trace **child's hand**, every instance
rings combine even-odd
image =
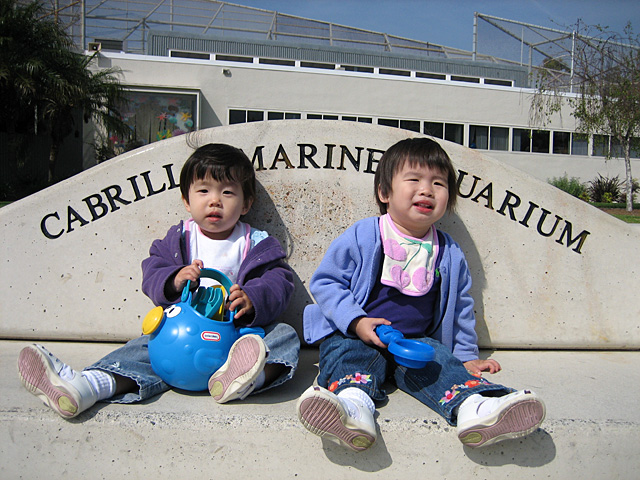
[[[174,278],[173,283],[175,290],[175,292],[180,293],[188,281],[194,282],[194,283],[198,281],[200,277],[200,271],[204,266],[203,262],[197,259],[192,262],[192,264],[182,268],[178,272]]]
[[[350,323],[349,330],[356,334],[365,344],[374,345],[382,348],[386,348],[386,344],[383,343],[376,334],[375,329],[378,325],[391,325],[391,322],[383,318],[360,317]]]
[[[479,359],[470,361],[464,363],[465,368],[470,372],[474,374],[478,374],[484,371],[487,371],[492,374],[500,371],[501,367],[499,363],[495,360],[492,359],[482,360]]]
[[[229,310],[232,311],[237,309],[237,312],[234,317],[236,319],[246,314],[251,314],[255,311],[252,303],[250,299],[245,292],[241,289],[239,285],[235,284],[230,288],[230,293],[228,298],[230,303],[229,306]]]

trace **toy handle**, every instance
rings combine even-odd
[[[200,276],[206,278],[212,279],[219,282],[223,286],[228,293],[232,285],[233,285],[230,279],[222,272],[215,269],[203,268],[200,272]],[[183,302],[187,301],[190,290],[190,285],[191,281],[189,279],[183,288],[181,300]]]
[[[378,336],[382,342],[388,345],[392,342],[400,340],[404,338],[403,334],[389,325],[378,325],[375,330]]]
[[[209,268],[202,268],[200,271],[200,277],[208,278],[217,281],[224,288],[227,295],[227,297],[233,284],[227,275],[222,272],[218,270]],[[181,297],[181,302],[187,302],[191,294],[190,289],[191,280],[188,280],[183,289]],[[235,316],[237,310],[235,310],[231,313],[230,317],[232,320]]]

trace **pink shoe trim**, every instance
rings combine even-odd
[[[261,338],[254,335],[244,335],[234,344],[224,365],[210,377],[208,384],[209,391],[215,400],[220,403],[239,398],[239,393],[252,383],[264,368],[265,358],[265,347]]]
[[[346,413],[340,410],[336,404],[324,398],[313,396],[302,401],[299,407],[299,417],[304,426],[311,432],[322,437],[326,435],[333,436],[355,451],[362,451],[370,447],[376,440],[372,435],[360,430],[347,428],[344,423],[346,417]]]
[[[545,414],[543,404],[539,401],[535,399],[528,399],[513,404],[504,410],[493,424],[489,425],[477,425],[460,432],[458,436],[462,443],[472,448],[493,444],[505,439],[518,438],[529,434],[536,430],[544,419]]]
[[[70,418],[76,415],[78,411],[78,404],[71,394],[59,386],[54,385],[49,378],[46,364],[39,351],[34,347],[30,346],[25,348],[20,352],[18,360],[18,371],[25,388],[38,397],[46,404],[62,416]]]

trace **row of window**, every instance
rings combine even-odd
[[[505,127],[478,125],[467,125],[454,123],[367,117],[350,115],[301,113],[293,112],[230,109],[229,114],[229,124],[269,120],[296,119],[317,119],[351,121],[376,124],[408,130],[429,135],[476,149],[502,151],[591,156],[606,156],[610,152],[612,157],[623,157],[621,146],[611,136],[599,135],[588,136],[578,133],[562,131],[539,130],[527,128]],[[631,151],[632,158],[640,158],[640,149],[636,148]]]
[[[482,78],[471,76],[425,72],[388,68],[337,64],[333,63],[303,61],[295,60],[244,56],[240,55],[231,55],[189,51],[169,50],[169,56],[175,58],[183,58],[203,60],[211,60],[227,62],[243,63],[308,68],[326,70],[338,70],[374,74],[431,79],[436,80],[448,80],[458,82],[513,87],[513,81],[509,79],[500,79]]]

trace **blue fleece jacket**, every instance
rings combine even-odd
[[[366,315],[364,307],[378,278],[382,252],[379,224],[379,217],[370,217],[357,222],[331,243],[318,268],[312,276],[309,287],[316,303],[305,307],[303,321],[304,336],[307,343],[317,342],[337,330],[347,335],[352,336],[347,330],[352,321]],[[444,239],[443,251],[440,266],[441,281],[440,296],[433,316],[436,323],[427,334],[450,348],[454,356],[464,362],[478,358],[477,336],[475,329],[474,303],[470,294],[471,278],[465,257],[459,245],[446,232],[441,232]]]

